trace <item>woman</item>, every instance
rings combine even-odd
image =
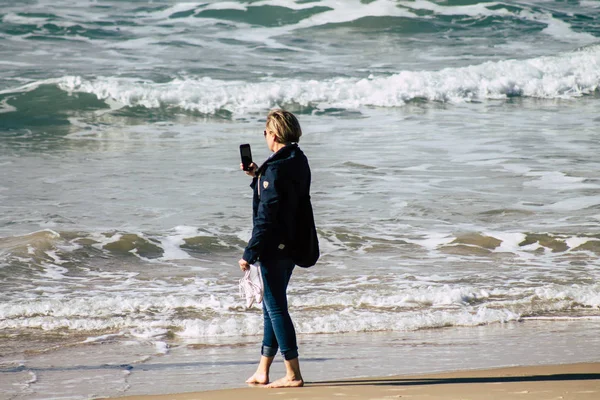
[[[260,362],[257,370],[246,382],[250,384],[268,384],[270,367],[279,348],[283,356],[287,375],[266,387],[300,387],[304,384],[299,365],[297,344],[295,330],[288,310],[286,290],[295,265],[290,253],[295,241],[296,213],[299,199],[306,198],[310,191],[311,174],[307,158],[297,145],[302,132],[298,121],[292,113],[277,108],[268,114],[264,134],[269,150],[273,153],[260,168],[253,162],[247,174],[253,177],[251,185],[254,191],[253,202],[253,227],[252,236],[239,263],[240,267],[244,272],[250,265],[260,261],[264,287],[263,303],[264,331]]]

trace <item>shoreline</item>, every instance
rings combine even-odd
[[[241,398],[248,400],[264,399],[268,395],[277,395],[278,399],[298,399],[315,400],[342,397],[351,397],[357,400],[367,400],[400,398],[425,399],[511,399],[515,398],[526,399],[597,400],[600,396],[600,362],[584,363],[508,367],[474,370],[465,370],[443,373],[408,375],[400,375],[385,377],[346,379],[307,382],[303,388],[287,388],[267,389],[260,387],[254,387],[159,395],[140,395],[112,398],[126,400],[191,400],[195,399],[214,400]]]
[[[574,321],[539,321],[404,332],[393,332],[329,335],[299,335],[302,373],[308,388],[327,381],[340,382],[379,379],[390,379],[391,374],[397,377],[436,377],[457,371],[473,374],[477,371],[520,366],[557,366],[600,362],[600,342],[597,338],[600,320],[578,320]],[[152,340],[133,340],[129,337],[107,336],[103,339],[64,347],[33,350],[25,349],[0,357],[0,392],[14,399],[28,400],[80,398],[115,398],[131,396],[142,399],[148,396],[170,396],[174,393],[201,393],[204,399],[206,392],[248,388],[244,382],[255,370],[260,351],[257,337],[248,337],[236,342],[225,341],[209,344],[204,340],[189,341],[156,339]],[[270,372],[273,380],[284,375],[282,357],[277,357]],[[258,393],[280,393],[264,389]]]

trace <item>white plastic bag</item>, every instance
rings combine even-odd
[[[245,271],[245,275],[239,281],[239,291],[240,295],[246,302],[246,307],[249,308],[255,303],[260,304],[263,298],[263,281],[259,265],[250,265],[249,269]]]

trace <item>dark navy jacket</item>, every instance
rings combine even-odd
[[[310,194],[311,173],[307,158],[295,142],[287,145],[275,153],[257,170],[257,174],[250,185],[254,191],[253,202],[253,227],[252,236],[243,254],[243,259],[252,264],[258,260],[265,261],[289,256],[290,247],[294,244],[295,221],[299,200]]]

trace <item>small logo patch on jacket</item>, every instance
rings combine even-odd
[[[269,182],[268,181],[264,181],[263,184],[263,188],[266,189],[268,188],[269,184]]]

